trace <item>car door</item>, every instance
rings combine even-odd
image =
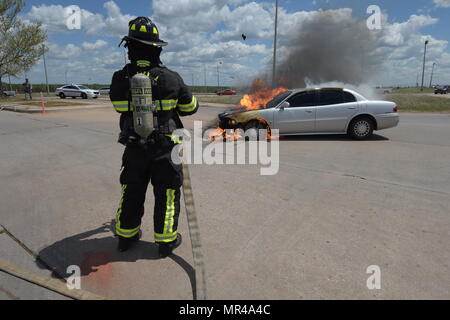
[[[344,91],[341,89],[323,89],[319,91],[319,105],[316,112],[316,132],[345,132],[349,120],[359,111],[356,99],[350,92]]]
[[[309,91],[305,91],[294,95],[286,100],[289,103],[289,107],[279,107],[274,110],[274,117],[275,127],[279,129],[281,134],[310,133],[314,132],[315,130],[316,105],[318,101],[316,90]]]
[[[72,97],[76,96],[76,88],[73,86],[66,86],[64,89],[64,94],[68,97]]]

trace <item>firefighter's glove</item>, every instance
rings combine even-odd
[[[128,134],[122,132],[119,134],[119,138],[118,142],[123,145],[125,146],[134,145],[138,144],[139,140],[136,136]]]

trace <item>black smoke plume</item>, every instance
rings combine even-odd
[[[368,81],[376,71],[377,66],[382,62],[380,57],[376,55],[377,32],[369,30],[365,22],[354,17],[349,9],[318,11],[301,23],[299,29],[296,34],[290,35],[281,44],[291,48],[286,57],[279,65],[277,75],[280,84],[292,88],[296,87],[301,88],[313,83],[318,84],[326,82],[339,82],[347,84],[359,85]]]

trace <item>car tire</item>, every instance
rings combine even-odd
[[[82,99],[87,99],[88,98],[86,93],[82,93],[81,95]]]
[[[75,95],[74,97],[73,95],[72,99],[76,99]]]
[[[59,95],[59,96],[61,99],[65,99],[66,97],[64,93],[62,91]]]
[[[267,134],[266,139],[270,136],[270,127],[266,124],[262,122],[257,120],[254,120],[249,122],[244,126],[244,130],[246,134],[246,139],[246,140],[259,141],[264,139],[262,138],[260,134],[260,130],[267,130]],[[253,133],[252,131],[248,132],[249,130],[253,130]]]
[[[360,117],[355,119],[351,122],[348,130],[348,134],[355,140],[366,140],[370,138],[372,136],[375,126],[372,119],[368,117]]]

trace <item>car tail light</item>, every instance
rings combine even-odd
[[[395,113],[397,113],[399,109],[398,106],[394,106],[393,111]]]

